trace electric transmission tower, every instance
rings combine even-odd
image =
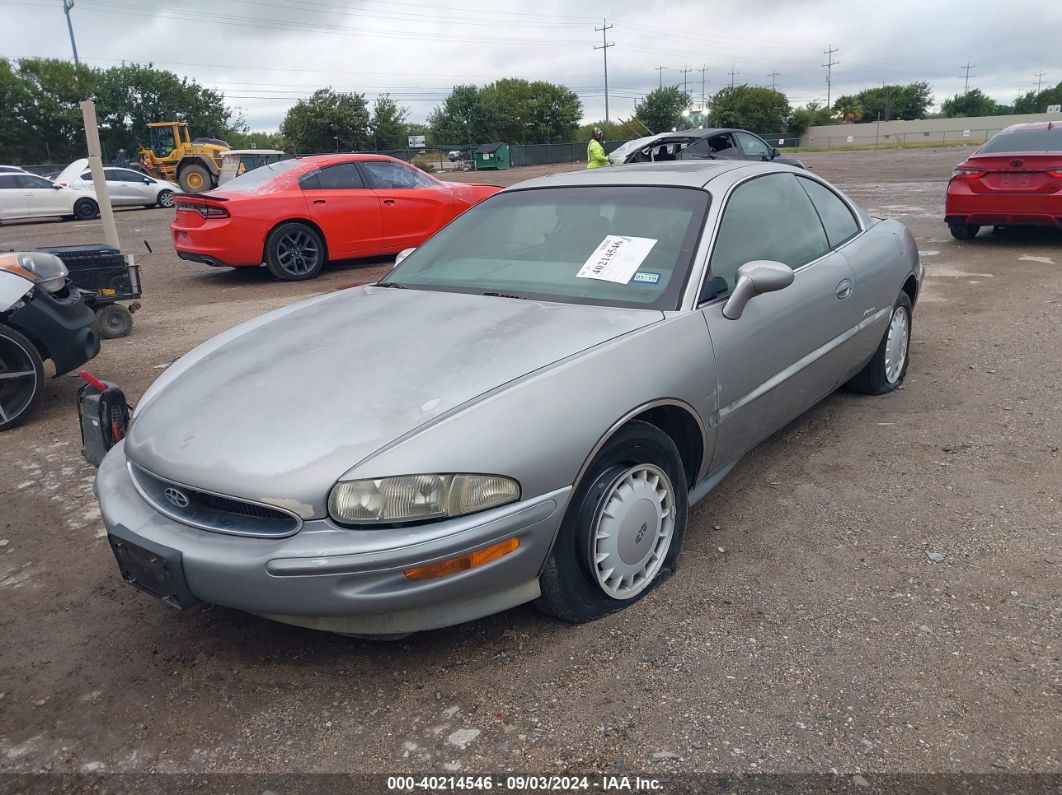
[[[839,52],[838,48],[833,48],[828,44],[828,50],[823,53],[827,55],[827,63],[821,65],[827,69],[826,79],[827,87],[827,99],[826,108],[831,107],[832,73],[832,66],[840,64],[833,60],[834,53]]]

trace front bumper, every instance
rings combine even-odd
[[[246,611],[287,623],[348,634],[397,634],[448,626],[492,614],[539,597],[538,576],[562,517],[570,488],[476,515],[423,526],[413,533],[402,532],[402,544],[387,545],[388,530],[348,530],[325,519],[307,520],[297,534],[284,538],[248,538],[200,530],[163,516],[142,499],[129,476],[123,443],[112,449],[99,468],[95,488],[110,540],[141,541],[179,551],[188,590],[195,599]],[[402,570],[456,557],[515,536],[521,542],[515,551],[484,566],[436,579],[409,581]]]
[[[100,336],[96,315],[83,301],[72,283],[68,282],[66,288],[59,294],[49,294],[39,291],[19,309],[9,314],[5,322],[39,344],[43,358],[51,358],[57,376],[68,372],[94,358],[100,352]]]

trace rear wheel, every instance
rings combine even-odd
[[[912,310],[910,298],[906,293],[901,293],[896,302],[889,324],[874,356],[868,363],[848,384],[849,388],[855,391],[873,395],[882,395],[897,389],[902,383],[909,365],[909,350]]]
[[[673,574],[682,545],[688,515],[688,495],[681,457],[672,439],[653,425],[635,420],[619,430],[595,457],[573,496],[540,579],[542,594],[535,605],[545,613],[576,623],[592,620],[631,605]]]
[[[206,167],[196,164],[191,164],[184,167],[179,174],[178,181],[182,190],[188,193],[196,193],[208,190],[212,187],[210,172]]]
[[[8,326],[0,325],[0,431],[7,430],[22,422],[30,413],[43,389],[44,381],[43,360],[33,344],[24,336]]]
[[[951,234],[954,238],[963,240],[976,238],[981,226],[973,224],[949,224]]]
[[[132,331],[133,321],[130,311],[123,305],[115,303],[104,306],[96,312],[102,338],[107,339],[115,339],[127,336]]]
[[[88,220],[97,217],[99,213],[99,206],[95,200],[88,198],[81,198],[76,201],[73,208],[74,217],[79,220]]]
[[[325,261],[325,249],[323,240],[317,231],[306,224],[295,222],[289,222],[280,225],[270,233],[266,243],[266,264],[272,275],[278,279],[288,281],[299,281],[314,278],[320,273]]]

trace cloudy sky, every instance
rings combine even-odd
[[[411,119],[422,122],[455,83],[484,83],[507,76],[563,82],[581,96],[587,121],[605,117],[601,42],[602,13],[613,27],[608,33],[609,112],[613,118],[630,116],[636,99],[662,82],[682,85],[684,67],[688,91],[700,102],[703,72],[706,95],[731,82],[770,86],[772,78],[794,105],[826,100],[826,49],[833,47],[832,97],[883,82],[930,81],[937,101],[964,90],[964,65],[971,64],[969,84],[1004,102],[1036,87],[1041,71],[1045,85],[1062,82],[1062,3],[1052,0],[741,0],[617,0],[595,3],[548,0],[448,0],[443,4],[396,0],[77,0],[72,15],[81,60],[103,67],[131,61],[150,62],[220,90],[256,130],[274,130],[292,103],[323,86],[364,93],[370,98],[387,91],[411,110]],[[0,55],[12,58],[32,56],[71,57],[62,0],[0,0]]]

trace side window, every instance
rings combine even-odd
[[[364,189],[365,186],[357,169],[353,163],[343,163],[323,168],[299,181],[301,186],[304,190],[341,190]]]
[[[145,176],[144,174],[127,169],[114,169],[115,179],[125,182],[143,183]]]
[[[739,156],[742,154],[729,133],[725,133],[712,136],[709,140],[709,145],[713,153],[728,157]]]
[[[818,213],[825,228],[830,245],[836,248],[848,240],[859,232],[859,226],[849,207],[832,191],[814,180],[798,177],[799,182],[810,197]]]
[[[109,168],[104,169],[105,180],[108,182],[121,182],[128,181],[121,170]]]
[[[40,189],[45,188],[51,188],[55,185],[48,180],[38,176],[29,174],[14,175],[22,188]]]
[[[81,180],[91,182],[92,180],[92,176],[91,172],[87,171],[82,173],[80,177]]]
[[[830,248],[822,225],[813,205],[792,174],[771,174],[745,182],[734,190],[724,210],[710,262],[710,270],[699,299],[703,301],[731,291],[735,286],[737,269],[747,262],[758,260],[778,261],[796,269],[825,254]]]
[[[0,189],[16,189],[20,187],[18,183],[16,174],[12,173],[7,174],[0,174]]]
[[[418,170],[404,164],[390,161],[362,161],[361,165],[368,174],[372,187],[382,189],[403,189],[435,186],[432,180]]]
[[[748,133],[739,132],[735,134],[741,146],[747,156],[757,158],[766,157],[770,159],[771,152],[769,147],[763,141],[757,137]]]

